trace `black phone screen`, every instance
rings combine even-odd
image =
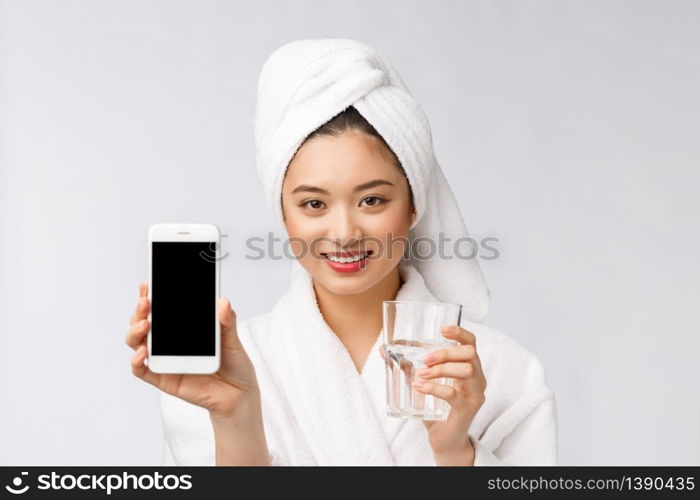
[[[216,314],[216,242],[152,242],[151,281],[151,355],[196,356],[215,356]]]

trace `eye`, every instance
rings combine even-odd
[[[322,204],[324,203],[319,200],[308,200],[308,201],[301,203],[301,205],[300,206],[305,208],[308,207],[313,209],[315,210],[319,207],[315,206],[312,207],[308,204],[315,203]]]
[[[377,196],[370,196],[365,198],[361,201],[372,200],[377,200],[373,203],[369,203],[368,207],[369,206],[377,206],[385,202],[386,201],[382,198]]]

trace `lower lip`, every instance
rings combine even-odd
[[[347,263],[340,263],[334,262],[329,259],[325,257],[327,264],[334,270],[338,272],[345,273],[352,273],[357,272],[366,267],[368,262],[368,256],[359,261]]]

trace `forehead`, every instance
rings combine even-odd
[[[367,134],[356,132],[350,132],[335,136],[315,136],[300,147],[289,166],[285,178],[285,186],[289,187],[301,183],[318,185],[351,187],[371,178],[382,177],[395,180],[400,174],[390,155],[378,139]]]

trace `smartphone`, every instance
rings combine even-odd
[[[148,297],[151,305],[148,317],[150,329],[147,339],[149,369],[156,373],[198,374],[212,374],[220,369],[220,325],[217,313],[217,300],[220,295],[220,230],[215,224],[161,223],[150,226],[148,233],[149,264]]]

